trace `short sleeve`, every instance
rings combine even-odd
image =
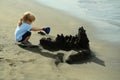
[[[29,31],[32,29],[32,26],[28,24],[26,26],[26,30]]]
[[[24,27],[24,30],[29,31],[32,29],[32,26],[26,23],[24,23],[23,27],[24,25],[23,29]]]

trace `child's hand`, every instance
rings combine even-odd
[[[41,29],[43,30],[43,31],[47,28],[45,27]]]

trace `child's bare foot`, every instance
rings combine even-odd
[[[32,43],[28,41],[25,41],[21,42],[22,45],[27,46],[31,46],[32,44]]]

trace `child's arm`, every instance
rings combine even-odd
[[[32,27],[31,31],[39,31],[45,29],[43,28]]]

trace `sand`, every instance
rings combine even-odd
[[[120,75],[120,57],[119,59],[120,53],[119,55],[120,49],[120,44],[118,43],[113,43],[106,41],[100,40],[95,37],[95,29],[93,25],[88,22],[84,20],[76,18],[73,16],[68,15],[64,12],[59,11],[39,4],[34,1],[30,0],[1,0],[0,5],[0,80],[119,80],[120,78],[119,73]],[[54,63],[55,60],[54,55],[58,53],[64,53],[66,57],[67,56],[72,53],[74,53],[74,51],[59,51],[51,52],[43,49],[41,50],[36,48],[32,49],[32,48],[28,49],[22,48],[16,45],[15,44],[14,35],[14,31],[16,27],[16,24],[20,18],[20,17],[25,11],[30,11],[35,14],[36,18],[37,18],[33,26],[41,27],[46,26],[51,26],[51,31],[50,35],[54,36],[58,33],[69,34],[75,35],[79,26],[84,26],[87,31],[88,37],[90,40],[90,45],[91,49],[94,53],[97,56],[92,59],[92,60],[82,64],[77,64],[71,65],[64,63],[62,63],[57,66]],[[30,40],[33,44],[39,44],[39,40],[43,37],[36,32],[32,32],[32,36]]]

